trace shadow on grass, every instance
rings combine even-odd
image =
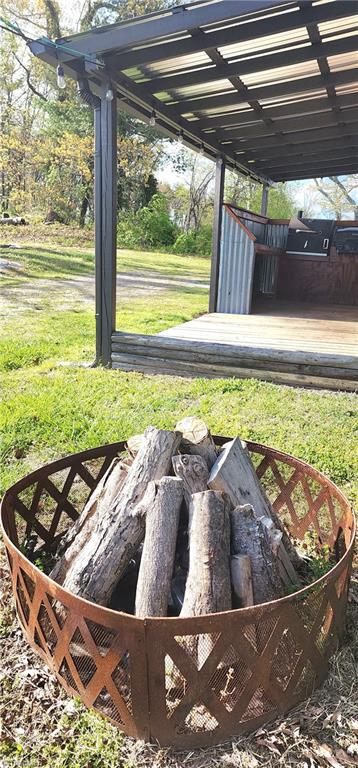
[[[34,248],[30,247],[24,247],[16,251],[16,258],[24,257],[26,261],[22,268],[17,270],[17,276],[34,279],[46,277],[47,274],[54,278],[58,277],[65,278],[68,276],[92,276],[94,271],[94,259],[93,254],[84,252],[76,256],[71,252],[63,249],[58,250],[39,247]]]

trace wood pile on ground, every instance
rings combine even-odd
[[[98,484],[78,519],[62,538],[50,576],[69,591],[94,602],[140,616],[195,616],[263,603],[279,598],[299,585],[302,560],[288,532],[272,508],[257,476],[245,443],[238,437],[217,448],[206,424],[192,415],[180,421],[173,432],[148,426],[144,434],[128,439],[126,454],[116,458]]]

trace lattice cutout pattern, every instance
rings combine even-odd
[[[153,738],[184,746],[206,744],[205,737],[216,740],[255,726],[307,696],[324,676],[330,656],[337,646],[342,635],[350,562],[343,564],[334,577],[328,574],[320,586],[299,597],[294,596],[280,606],[270,604],[250,613],[234,611],[222,617],[210,617],[207,632],[202,620],[198,630],[181,634],[176,623],[161,621],[160,640],[139,642],[130,618],[120,614],[107,626],[102,613],[86,615],[81,602],[72,597],[66,605],[53,595],[42,575],[13,547],[8,553],[18,614],[29,640],[44,659],[48,659],[67,689],[128,733],[147,738],[150,726]],[[254,456],[256,471],[276,512],[286,519],[293,535],[300,539],[308,529],[315,531],[320,541],[333,547],[339,528],[343,529],[344,553],[349,542],[350,532],[347,528],[349,508],[332,485],[313,470],[305,470],[299,462],[260,448]],[[80,513],[89,495],[115,455],[114,451],[96,459],[75,458],[69,466],[48,474],[43,469],[18,495],[5,512],[9,520],[9,530],[16,528],[21,543],[31,535],[38,536],[37,547],[50,548],[60,534]],[[149,726],[149,701],[163,702],[163,708],[152,706]]]

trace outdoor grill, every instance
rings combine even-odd
[[[79,515],[88,497],[114,457],[125,449],[125,443],[120,442],[66,457],[42,467],[20,480],[7,491],[2,502],[1,516],[16,608],[26,639],[47,664],[69,694],[79,697],[86,706],[92,707],[129,735],[161,744],[188,747],[209,745],[255,729],[304,700],[325,679],[331,657],[343,639],[346,607],[354,540],[354,520],[348,500],[330,480],[306,463],[274,449],[254,443],[247,444],[258,475],[276,512],[287,522],[293,535],[300,539],[309,531],[316,534],[320,543],[329,545],[337,562],[331,570],[308,587],[281,599],[253,607],[192,618],[139,618],[88,602],[64,590],[36,566],[44,553],[53,549],[62,534]],[[35,534],[41,542],[31,561],[23,554],[24,540]],[[188,636],[200,637],[202,651],[198,667],[189,652]],[[221,437],[214,440],[220,445],[230,439]],[[172,673],[170,680],[166,674],[169,661]]]

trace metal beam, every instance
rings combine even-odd
[[[222,130],[217,129],[215,134],[209,135],[220,137],[220,140],[224,140],[252,138],[267,138],[275,132],[281,132],[285,137],[290,135],[290,130],[294,129],[295,133],[302,130],[305,133],[312,130],[339,124],[358,123],[358,108],[353,109],[345,109],[335,113],[330,110],[326,112],[315,115],[307,115],[301,118],[293,117],[284,121],[280,120],[274,120],[271,127],[260,123],[249,126],[240,126],[236,129]]]
[[[284,32],[298,28],[310,23],[329,21],[351,16],[357,13],[355,5],[351,0],[339,0],[341,1],[318,6],[310,6],[300,11],[296,6],[287,13],[275,12],[263,19],[252,19],[251,24],[227,26],[223,29],[206,31],[205,35],[208,49],[222,47],[230,44],[237,43]],[[115,64],[122,70],[173,58],[173,42],[163,40],[158,44],[119,54]],[[175,58],[202,51],[201,42],[192,37],[185,37],[175,41]]]
[[[341,174],[349,174],[354,172],[351,169],[358,167],[358,154],[349,159],[342,160],[333,158],[332,159],[326,158],[326,160],[320,160],[310,163],[309,162],[298,164],[291,164],[287,165],[284,163],[279,167],[272,168],[269,164],[265,167],[269,168],[273,176],[289,173],[311,172],[312,169],[318,170],[319,169],[329,174],[331,166],[337,169],[338,165],[341,170]]]
[[[232,144],[227,146],[226,151],[231,151],[233,150],[246,152],[248,150],[267,150],[271,149],[278,152],[285,146],[291,146],[293,152],[299,144],[308,146],[314,143],[319,143],[324,140],[337,137],[339,139],[343,136],[357,136],[358,120],[358,111],[357,113],[357,121],[350,123],[345,126],[335,125],[320,129],[315,129],[308,131],[301,131],[284,134],[282,133],[279,137],[275,136],[267,137],[263,138],[258,141],[253,140],[239,141],[232,140]]]
[[[312,167],[308,172],[301,171],[293,173],[276,175],[272,177],[277,182],[284,181],[294,181],[303,179],[320,178],[324,178],[330,176],[344,176],[358,173],[358,164],[349,171],[342,171],[341,166],[333,167],[326,169]]]
[[[268,55],[259,55],[252,59],[237,61],[231,64],[225,63],[220,66],[200,65],[195,71],[183,72],[172,75],[154,78],[146,82],[147,92],[154,93],[166,91],[170,92],[211,82],[237,76],[241,77],[247,74],[252,74],[269,69],[281,68],[311,61],[315,61],[320,57],[326,57],[351,52],[356,53],[358,46],[358,34],[323,43],[310,44],[300,48],[293,48]]]
[[[218,0],[211,3],[203,2],[183,5],[171,10],[164,10],[154,15],[138,17],[125,22],[99,27],[88,32],[58,39],[57,43],[76,48],[79,52],[87,54],[99,54],[142,44],[148,41],[180,34],[197,27],[210,25],[235,19],[247,14],[252,14],[281,5],[283,0],[235,0],[234,5],[232,0]],[[292,7],[293,3],[287,5]]]
[[[221,240],[222,218],[222,212],[224,195],[225,173],[225,163],[220,157],[216,163],[215,183],[214,206],[212,246],[211,272],[210,281],[209,312],[216,312],[217,304],[218,289],[220,265]]]
[[[94,132],[95,136],[94,151],[94,209],[95,231],[95,310],[96,332],[96,364],[102,363],[102,328],[103,324],[102,311],[102,302],[103,294],[102,279],[103,275],[102,258],[102,172],[101,149],[102,145],[101,138],[101,103],[94,110]]]
[[[215,109],[219,110],[223,108],[247,103],[247,101],[253,99],[262,100],[288,96],[293,97],[297,94],[307,94],[321,90],[325,83],[325,78],[321,75],[306,77],[291,81],[285,82],[280,82],[270,86],[261,86],[251,87],[247,89],[247,95],[243,94],[239,95],[236,91],[232,90],[220,95],[192,97],[191,99],[177,99],[175,103],[180,114],[195,113],[199,114],[206,110]],[[358,66],[351,69],[332,73],[329,80],[334,86],[347,85],[356,85],[358,77]]]
[[[255,160],[255,167],[263,170],[265,167],[269,166],[273,171],[277,168],[282,168],[284,162],[286,167],[291,166],[298,168],[304,164],[315,162],[327,162],[328,159],[337,162],[344,162],[349,160],[358,156],[358,139],[356,145],[357,146],[350,148],[343,148],[329,151],[329,154],[321,152],[316,154],[312,157],[304,154],[298,155],[283,155],[265,160],[263,159]]]
[[[271,163],[277,159],[284,158],[289,159],[295,155],[306,156],[315,156],[321,154],[327,156],[327,152],[344,148],[344,152],[356,151],[358,143],[358,138],[357,134],[349,134],[341,133],[341,142],[333,138],[318,140],[309,144],[305,143],[297,143],[293,145],[289,144],[266,149],[252,149],[247,152],[241,152],[237,155],[244,162],[250,164],[250,161]]]
[[[104,84],[101,95],[101,192],[102,200],[101,204],[102,290],[102,365],[109,365],[111,360],[111,335],[115,329],[116,303],[116,246],[117,196],[117,104],[116,99],[108,101],[105,95],[107,88]]]
[[[279,118],[282,123],[298,118],[305,117],[311,118],[316,116],[330,113],[326,97],[314,99],[314,98],[301,100],[293,103],[284,104],[277,107],[263,107],[263,113],[266,118],[272,120],[276,120]],[[252,124],[259,126],[260,123],[255,112],[249,109],[244,111],[225,114],[215,117],[196,120],[195,123],[196,128],[204,131],[216,128],[222,129],[236,126],[237,128],[246,127]],[[352,93],[339,96],[336,97],[337,108],[341,109],[358,106],[358,93]]]

